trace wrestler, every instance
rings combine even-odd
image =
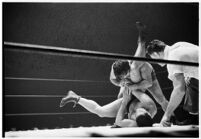
[[[123,98],[120,98],[106,105],[102,106],[99,105],[99,104],[92,100],[84,98],[78,95],[74,92],[73,91],[69,91],[66,96],[62,98],[60,105],[60,107],[63,107],[66,103],[73,102],[75,107],[76,104],[79,104],[90,112],[95,114],[99,116],[100,117],[109,117],[113,118],[116,117],[118,111],[121,104],[124,103],[127,107],[124,112],[122,117],[117,119],[116,118],[115,124],[120,127],[139,127],[152,126],[153,122],[153,118],[156,113],[157,110],[155,104],[152,99],[148,98],[146,94],[142,95],[143,99],[145,99],[146,104],[141,102],[137,99],[131,96],[131,94],[127,88],[124,93],[124,99],[127,101],[122,102]],[[124,118],[126,114],[128,118]]]
[[[156,107],[153,101],[145,92],[147,90],[151,91],[150,92],[156,100],[162,107],[163,110],[165,110],[168,102],[163,95],[158,82],[154,71],[152,67],[149,63],[145,62],[132,62],[128,61],[118,60],[112,65],[112,67],[110,79],[112,83],[121,87],[120,89],[120,93],[125,94],[126,90],[130,90],[128,91],[137,98],[143,105],[147,105],[151,107],[155,107],[151,109],[156,109]],[[143,47],[140,46],[145,44],[144,41],[141,41],[141,37],[142,29],[144,29],[144,27],[142,27],[142,24],[136,24],[140,26],[137,26],[139,31],[138,46],[136,53],[137,54],[144,56],[145,52],[143,51]],[[111,107],[114,110],[119,109],[118,115],[117,116],[115,121],[119,121],[117,119],[122,119],[122,115],[124,115],[125,107],[126,107],[125,102],[129,102],[127,100],[123,99],[121,107],[116,106],[116,108]],[[66,96],[61,103],[63,105],[67,102],[65,98],[69,96]],[[155,116],[156,110],[154,114],[151,114]],[[149,104],[149,103],[153,103],[154,104]],[[108,110],[112,111],[111,109]],[[112,115],[108,114],[110,115],[108,117]]]
[[[125,87],[129,87],[129,89],[133,90],[134,95],[140,100],[140,96],[137,95],[141,93],[139,93],[135,93],[136,91],[139,92],[139,91],[144,93],[147,89],[149,91],[154,98],[161,106],[164,111],[165,111],[168,104],[168,102],[163,94],[153,68],[150,63],[145,62],[135,61],[130,61],[120,60],[115,62],[112,66],[110,77],[111,82],[115,85],[121,87],[120,90],[118,97],[122,96],[122,92],[123,92]],[[145,27],[142,23],[138,22],[137,21],[136,25],[139,32],[138,42],[138,46],[135,55],[135,57],[145,57],[146,52],[145,51],[145,37],[144,33]]]
[[[127,87],[120,88],[124,90],[123,95],[124,93],[123,98],[118,99],[111,103],[102,107],[99,105],[94,101],[77,96],[75,93],[71,92],[70,92],[61,100],[60,107],[63,107],[66,103],[70,102],[74,102],[79,104],[85,108],[89,111],[98,115],[101,117],[116,117],[120,106],[127,106],[126,104],[130,101],[124,96],[129,93],[130,96],[132,93],[131,94],[132,90]],[[118,116],[115,121],[115,124],[122,127],[132,126],[149,126],[147,125],[145,125],[152,122],[148,122],[153,118],[157,111],[157,109],[154,102],[147,94],[137,90],[135,92],[135,97],[136,95],[139,100],[137,104],[136,101],[134,104],[136,105],[135,109],[132,109],[136,111],[134,112],[130,112],[133,113],[135,115],[139,115],[133,117],[138,117],[138,116],[143,115],[145,116],[141,116],[146,118],[136,118],[139,119],[145,119],[143,120],[138,120],[136,121],[141,121],[135,125],[135,119],[131,119],[133,116],[129,116],[131,120],[125,119],[124,118],[125,112],[125,108],[121,114],[121,116]],[[138,110],[137,108],[140,107],[141,105],[141,109]],[[142,114],[137,114],[140,113]],[[150,126],[151,126],[150,124],[149,125]]]

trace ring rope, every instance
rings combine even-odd
[[[66,112],[64,113],[17,113],[9,114],[5,114],[5,116],[38,116],[38,115],[42,116],[49,115],[47,116],[52,115],[63,115],[78,114],[93,114],[89,112]]]
[[[7,114],[9,113],[3,115],[6,116],[46,116],[49,115],[47,116],[54,115],[67,115],[82,114],[94,114],[90,112],[63,112],[61,113],[11,113]],[[157,109],[163,109],[161,107],[157,107]],[[181,107],[183,106],[178,106]]]
[[[113,60],[116,59],[133,60],[147,62],[154,63],[158,63],[175,64],[180,65],[193,66],[198,67],[199,65],[199,63],[189,62],[180,61],[176,61],[170,60],[172,61],[159,59],[154,59],[139,57],[135,57],[127,55],[115,53],[110,53],[95,51],[84,50],[67,48],[61,47],[50,46],[42,45],[29,44],[12,42],[6,42],[5,40],[4,44],[5,48],[9,48],[26,49],[42,52],[40,51],[59,53],[61,53],[75,55],[91,58],[97,58],[104,59],[108,60],[109,59]]]
[[[17,98],[18,97],[30,97],[35,98],[33,97],[38,97],[49,98],[47,97],[52,98],[60,98],[66,96],[64,95],[26,95],[20,94],[22,95],[4,95],[4,97],[9,97],[9,98],[13,97]],[[84,95],[81,97],[90,98],[108,98],[106,97],[116,98],[116,96],[114,95],[100,95],[102,96],[98,95],[93,95],[95,96],[91,95]],[[172,87],[165,87],[167,88],[162,88],[162,90],[168,90],[174,88]]]
[[[65,79],[57,79],[43,78],[27,78],[13,77],[6,77],[3,79],[10,80],[22,80],[37,81],[51,81],[66,82],[80,82],[95,83],[111,83],[108,81],[101,81],[87,80],[79,80]]]
[[[30,97],[34,98],[34,97],[49,98],[61,98],[67,95],[5,95],[5,97]],[[116,99],[116,96],[114,95],[100,95],[102,96],[98,95],[97,96],[89,95],[84,95],[81,97],[88,98],[95,98],[93,97],[98,98],[104,98],[113,97],[111,98],[115,97]]]
[[[66,82],[80,82],[95,83],[111,83],[108,81],[103,81],[89,80],[82,80],[68,79],[60,79],[46,78],[35,78],[21,77],[4,77],[5,80],[19,80],[34,81],[51,81]],[[167,70],[159,72],[156,72],[156,74],[161,74],[167,72]]]

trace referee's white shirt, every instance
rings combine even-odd
[[[190,62],[194,62],[198,63],[199,46],[186,42],[178,42],[171,46],[166,46],[164,52],[164,59],[171,60],[183,61]],[[169,79],[172,80],[174,76],[174,74],[179,73],[183,73],[185,78],[192,77],[198,79],[199,79],[198,68],[198,67],[187,66],[183,65],[179,65],[167,64],[168,76]]]

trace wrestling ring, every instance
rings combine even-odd
[[[183,126],[173,125],[170,127],[143,127],[121,128],[111,128],[111,125],[107,125],[105,126],[79,127],[74,128],[74,127],[69,128],[49,129],[36,129],[23,131],[19,130],[7,131],[4,133],[6,137],[199,137],[199,125],[189,125]],[[82,57],[94,59],[107,60],[114,60],[118,59],[133,60],[154,63],[162,63],[182,65],[193,66],[197,67],[200,65],[197,63],[188,62],[180,61],[172,61],[156,59],[151,59],[120,54],[114,53],[109,53],[94,51],[74,49],[59,47],[40,45],[30,44],[11,42],[4,42],[3,46],[4,52],[5,50],[14,51],[21,51],[29,53],[33,51],[37,53],[45,53],[49,55],[57,55],[75,57]],[[64,79],[53,79],[39,78],[11,77],[7,77],[7,76],[3,78],[6,81],[38,81],[61,82],[71,82],[80,83],[78,82],[92,83],[96,82],[105,84],[104,81],[80,80]],[[32,98],[56,98],[60,99],[65,95],[17,95],[7,94],[6,95],[4,91],[4,98],[13,98],[11,99],[19,98],[21,99],[29,97]],[[72,114],[75,112],[69,113],[4,113],[3,117],[22,116],[53,115]],[[88,114],[88,112],[80,112],[80,114]],[[171,89],[171,87],[163,88],[164,89]],[[97,96],[101,98],[104,96]],[[92,95],[87,97],[93,97]],[[113,96],[108,96],[109,97],[115,97]]]

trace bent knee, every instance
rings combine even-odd
[[[100,114],[97,115],[101,118],[107,117],[106,116],[106,115],[100,113]]]
[[[105,109],[101,107],[97,109],[96,108],[96,113],[100,118],[107,117],[115,117],[116,115],[116,113],[115,112],[111,110],[112,111],[105,110]]]
[[[157,108],[155,104],[149,104],[149,106],[151,113],[152,117],[154,117],[155,116],[157,112]]]
[[[100,113],[98,114],[97,114],[100,118],[109,117],[115,117],[115,115],[111,113]]]

